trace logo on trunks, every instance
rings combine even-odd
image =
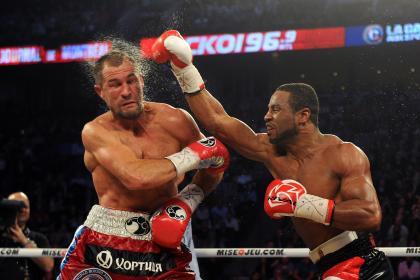
[[[185,220],[187,216],[186,213],[186,212],[182,207],[175,205],[170,205],[172,206],[168,206],[165,210],[168,215],[172,218],[178,220]]]
[[[85,257],[86,263],[105,270],[109,272],[125,275],[134,276],[156,276],[171,270],[176,267],[175,256],[171,253],[162,250],[160,253],[142,253],[141,250],[150,250],[151,243],[146,243],[131,242],[131,240],[127,240],[126,248],[134,248],[139,252],[121,250],[89,244],[86,245],[85,250]]]
[[[89,268],[79,272],[73,279],[74,280],[112,280],[112,279],[109,274],[102,270],[97,268]]]
[[[106,269],[110,268],[113,262],[113,260],[112,255],[110,251],[106,250],[107,251],[102,251],[96,255],[96,261],[100,267],[102,267]]]
[[[149,222],[143,217],[139,216],[140,217],[133,217],[125,221],[125,229],[130,233],[136,235],[145,235],[149,233],[151,229],[150,226]]]
[[[150,262],[131,261],[123,258],[116,258],[115,262],[116,266],[115,270],[116,269],[127,270],[146,270],[154,272],[162,272],[162,266],[160,263]],[[110,251],[106,250],[107,251],[102,251],[97,254],[96,259],[97,264],[101,267],[108,269],[110,268],[113,262],[113,258]]]
[[[199,141],[199,143],[206,147],[213,147],[215,145],[216,139],[213,137],[209,137],[204,139],[203,139]]]

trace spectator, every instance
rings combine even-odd
[[[408,238],[408,234],[409,234],[407,226],[406,226],[402,223],[402,219],[403,219],[402,215],[398,215],[395,219],[394,224],[389,228],[387,236],[387,239],[391,242],[392,246],[399,247],[403,247],[407,246]]]
[[[24,207],[18,212],[15,225],[8,228],[0,237],[0,247],[43,248],[50,248],[48,240],[44,234],[29,229],[27,225],[30,217],[30,205],[28,197],[22,192],[16,192],[9,195],[8,199],[21,201],[24,203]],[[35,280],[49,279],[54,265],[53,259],[50,257],[36,257],[32,258],[0,258],[0,279],[26,280],[30,279]]]

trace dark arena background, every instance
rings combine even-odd
[[[141,42],[147,47],[147,38],[155,38],[167,29],[177,29],[189,40],[195,54],[194,63],[206,81],[206,86],[221,102],[230,114],[244,121],[258,132],[265,132],[264,117],[270,96],[279,84],[291,82],[304,82],[313,86],[319,95],[321,110],[319,121],[321,132],[334,134],[361,147],[370,159],[373,181],[382,206],[383,218],[381,229],[375,233],[377,247],[419,247],[420,241],[420,0],[294,0],[247,0],[181,1],[157,0],[72,1],[34,0],[2,3],[0,13],[0,197],[7,197],[11,192],[24,191],[31,201],[30,227],[45,234],[54,248],[67,248],[77,227],[82,224],[89,210],[97,201],[90,175],[83,165],[83,148],[80,135],[83,125],[106,110],[93,90],[93,83],[84,61],[91,61],[111,49],[111,40],[125,40],[139,46]],[[196,248],[305,248],[289,219],[272,220],[264,213],[263,200],[265,189],[272,178],[262,164],[244,159],[232,151],[232,163],[222,182],[198,209],[193,218],[193,235]],[[313,279],[313,268],[307,258],[240,258],[198,258],[203,279]],[[146,95],[149,100],[164,102],[189,110],[184,98],[168,66],[150,63],[146,83]],[[420,279],[420,265],[414,257],[409,261],[417,265],[417,278],[400,275],[399,266],[407,257],[391,257],[397,279]],[[60,258],[55,258],[55,266],[49,280],[58,276]]]

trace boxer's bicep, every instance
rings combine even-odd
[[[340,197],[344,200],[358,199],[363,200],[370,202],[375,202],[377,198],[376,197],[376,193],[374,188],[370,179],[365,176],[357,176],[359,177],[353,176],[355,177],[351,177],[343,178],[342,180],[340,192]]]
[[[370,164],[368,159],[364,152],[352,144],[343,144],[341,154],[340,158],[342,167],[341,168],[341,186],[340,193],[343,199],[360,199],[373,202],[377,200],[371,177]]]
[[[195,116],[199,123],[203,125],[211,134],[232,148],[241,155],[252,160],[261,161],[267,160],[268,150],[267,144],[264,145],[263,137],[261,137],[254,132],[249,126],[240,120],[229,115],[225,110],[220,102],[212,95],[208,91],[204,89],[200,94],[186,95],[186,99]]]
[[[373,186],[370,171],[369,161],[364,153],[354,145],[349,143],[344,145],[338,155],[336,163],[341,181],[333,217],[333,226],[345,230],[368,230],[373,231],[379,228],[381,220],[381,211],[376,192]]]
[[[130,149],[119,142],[105,129],[98,125],[87,125],[82,132],[82,140],[86,150],[93,155],[100,165],[117,177],[121,177],[125,172],[125,167],[129,165],[129,163],[137,160],[136,155]]]
[[[266,157],[266,146],[263,142],[263,137],[261,137],[257,134],[246,124],[240,120],[232,117],[226,114],[222,115],[218,115],[214,121],[214,126],[209,128],[209,129],[213,135],[225,144],[226,144],[243,156],[253,160],[264,161]],[[194,131],[194,135],[201,135],[199,139],[203,138],[203,134],[199,130],[198,126],[192,116],[185,112],[186,115],[189,120],[191,129]],[[197,139],[193,141],[199,140]]]

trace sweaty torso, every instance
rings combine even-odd
[[[93,120],[107,129],[109,133],[109,137],[114,137],[123,145],[133,151],[138,159],[161,159],[180,150],[189,143],[196,140],[194,134],[191,130],[191,126],[184,121],[179,119],[179,110],[178,112],[164,104],[154,103],[147,102],[143,116],[141,121],[136,129],[128,130],[117,125],[112,120],[110,112],[104,114]],[[154,210],[164,203],[167,199],[175,195],[178,191],[177,187],[184,177],[178,177],[177,179],[160,186],[145,190],[129,190],[114,176],[105,169],[95,158],[92,153],[85,151],[84,161],[86,166],[92,175],[93,181],[98,197],[100,205],[109,208],[132,211],[144,211],[149,212]]]
[[[303,184],[309,194],[316,195],[325,198],[332,199],[339,203],[340,199],[340,176],[334,172],[333,165],[336,157],[338,157],[338,146],[343,143],[338,137],[331,135],[323,135],[321,142],[311,154],[303,159],[297,160],[290,155],[279,156],[273,148],[268,159],[265,163],[273,177],[281,179],[293,179]],[[338,229],[320,224],[306,219],[298,218],[292,218],[296,231],[310,249],[312,249],[343,231]]]

